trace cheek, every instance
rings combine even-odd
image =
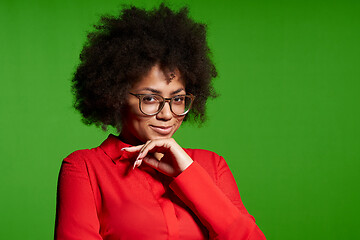
[[[137,102],[133,102],[129,103],[125,111],[126,112],[124,120],[126,121],[128,125],[133,125],[136,123],[140,122],[144,120],[144,115],[140,110]]]
[[[129,130],[133,131],[134,129],[138,129],[139,124],[141,121],[141,115],[140,111],[137,110],[136,106],[127,106],[126,110],[124,111],[125,113],[123,119],[123,125],[126,126]]]
[[[139,116],[144,115],[141,112],[137,103],[133,103],[129,104],[127,111],[129,111],[127,112],[134,116]]]
[[[126,120],[128,120],[128,125],[131,125],[131,127],[134,131],[135,129],[136,135],[140,135],[146,131],[148,126],[149,122],[151,122],[153,118],[156,118],[153,116],[146,116],[137,109],[131,109],[133,110],[129,112],[130,117]]]
[[[138,130],[142,129],[146,126],[148,121],[149,121],[149,117],[144,116],[142,113],[134,112],[136,113],[131,113],[131,115],[132,117],[128,119],[130,121],[127,123],[134,126],[132,127]]]
[[[181,117],[176,119],[177,125],[177,129],[176,130],[180,127],[183,121],[184,117]]]
[[[141,141],[136,144],[139,144],[145,142],[149,139],[148,134],[149,136],[148,123],[149,119],[146,117],[144,117],[136,112],[129,112],[126,121],[126,128],[128,129],[124,130],[129,133],[132,137],[134,137],[139,140]]]

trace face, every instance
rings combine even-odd
[[[128,94],[128,106],[127,111],[123,120],[121,138],[127,143],[134,145],[142,144],[149,140],[165,138],[171,138],[180,126],[185,116],[177,116],[171,112],[169,103],[167,102],[159,113],[153,116],[148,116],[142,113],[139,108],[139,99],[135,96]],[[175,76],[170,82],[167,75],[162,71],[158,65],[155,65],[140,81],[133,85],[129,92],[137,94],[158,94],[165,98],[169,98],[181,94],[186,94],[185,89],[185,85],[178,71],[175,71]]]

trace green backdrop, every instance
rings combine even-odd
[[[186,1],[194,18],[208,24],[208,38],[219,73],[214,85],[222,96],[208,103],[208,120],[201,128],[185,124],[175,137],[183,147],[211,149],[224,156],[233,171],[244,203],[268,239],[286,240],[291,239],[356,239],[359,235],[359,203],[360,143],[360,96],[360,2],[356,0],[298,1],[194,1]],[[52,239],[55,214],[57,177],[62,159],[75,150],[98,146],[109,135],[97,128],[82,125],[79,114],[73,110],[70,83],[86,33],[102,14],[116,12],[122,2],[118,0],[106,1],[65,0],[49,1],[1,0],[0,7],[0,86],[1,128],[0,141],[1,159],[0,163],[1,209],[0,226],[2,239]],[[133,1],[147,8],[158,5],[159,1]],[[175,9],[185,1],[169,1]]]

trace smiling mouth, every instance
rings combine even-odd
[[[167,135],[171,133],[173,128],[173,126],[158,126],[150,125],[151,129],[157,133],[163,135]]]

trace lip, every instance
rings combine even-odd
[[[173,126],[158,126],[150,125],[151,129],[157,133],[161,135],[167,135],[171,133],[173,129]]]

